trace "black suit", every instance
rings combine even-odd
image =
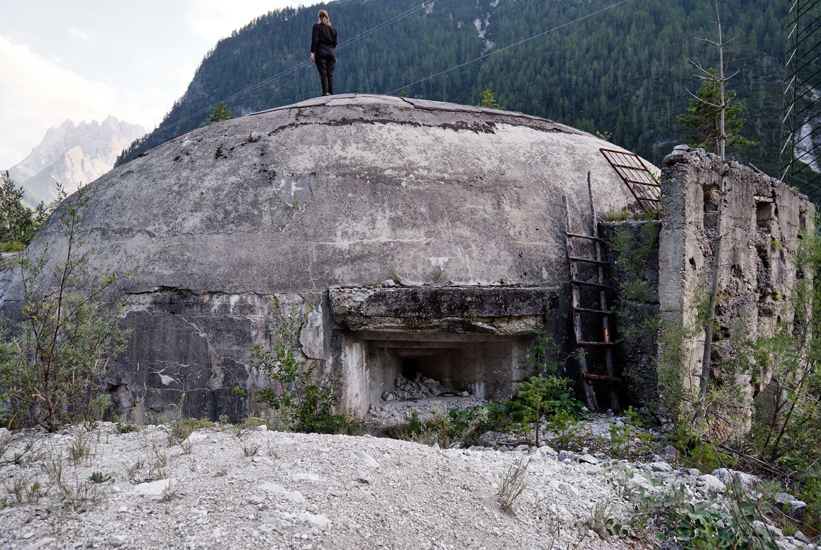
[[[337,31],[329,25],[325,25],[318,23],[313,26],[312,33],[311,53],[314,54],[315,62],[320,75],[323,95],[328,94],[333,94],[333,76],[336,62],[334,49],[337,44]]]

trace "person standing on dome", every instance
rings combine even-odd
[[[324,10],[320,10],[318,14],[319,22],[313,26],[312,32],[311,53],[311,61],[315,63],[319,72],[321,83],[323,96],[333,95],[333,78],[336,60],[334,50],[337,44],[337,32],[330,24],[328,13]]]

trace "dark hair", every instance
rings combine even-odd
[[[326,26],[330,26],[330,23],[327,11],[324,10],[320,10],[318,14],[319,19],[322,24]]]

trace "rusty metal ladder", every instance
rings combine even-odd
[[[622,380],[616,377],[613,359],[613,343],[611,338],[609,317],[613,314],[608,310],[607,292],[611,287],[605,284],[605,267],[608,263],[604,260],[602,248],[603,241],[598,235],[597,218],[593,202],[590,171],[587,175],[589,200],[592,228],[592,235],[571,232],[566,195],[562,197],[565,225],[566,242],[570,273],[570,280],[572,292],[572,310],[574,330],[577,348],[576,355],[584,388],[587,408],[594,412],[599,410],[593,382],[598,381],[609,383],[610,389],[610,408],[616,411],[620,410],[618,394],[616,386]],[[583,337],[581,318],[582,314],[601,316],[604,341],[587,340]],[[589,373],[586,348],[599,347],[604,348],[606,376]],[[587,258],[575,255],[573,243],[574,239],[592,240],[595,252],[595,258]],[[591,287],[599,290],[599,297],[597,307],[583,307],[581,287]],[[579,263],[588,263],[596,266],[597,275],[596,282],[581,281],[579,274]]]

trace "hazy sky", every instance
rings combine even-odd
[[[7,169],[22,160],[42,139],[46,130],[68,119],[78,122],[103,119],[109,115],[152,129],[183,93],[206,52],[221,38],[270,10],[296,5],[313,4],[312,0],[139,0],[122,1],[101,0],[0,0],[0,169]]]

